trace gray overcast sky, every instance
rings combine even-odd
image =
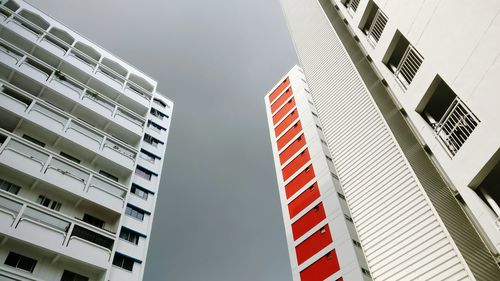
[[[291,280],[291,276],[266,121],[263,95],[297,62],[278,0],[229,1],[225,0],[200,1],[170,0],[139,1],[105,0],[70,1],[66,0],[28,0],[33,4],[67,25],[153,77],[159,82],[159,90],[176,102],[167,151],[167,161],[158,199],[145,276],[144,280],[191,281],[222,281]]]

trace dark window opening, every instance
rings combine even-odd
[[[118,182],[118,177],[115,176],[103,170],[99,170],[99,174],[104,176],[114,181]]]
[[[82,161],[77,158],[66,153],[61,151],[60,154],[62,156],[76,163],[80,164],[81,162]]]
[[[38,261],[34,259],[14,252],[9,252],[9,253],[4,263],[6,265],[13,267],[30,272],[31,273],[32,273]]]
[[[145,212],[135,207],[133,207],[129,205],[127,205],[125,212],[126,214],[139,220],[143,221],[145,214]]]
[[[10,182],[2,179],[0,179],[0,189],[8,192],[14,194],[18,194],[18,193],[21,188],[21,187]]]
[[[66,270],[64,270],[63,274],[60,280],[61,281],[88,281],[89,279],[90,278],[85,276]]]
[[[139,240],[139,235],[136,233],[131,231],[131,230],[124,228],[122,228],[120,232],[120,233],[119,237],[132,243],[137,245]]]
[[[75,225],[73,230],[71,234],[71,236],[75,236],[101,246],[111,250],[113,246],[114,242],[113,240],[102,235],[94,232],[88,229]]]
[[[99,228],[103,228],[105,222],[104,221],[93,216],[88,214],[84,214],[82,221],[83,219],[83,221]]]
[[[23,138],[33,143],[42,147],[45,147],[46,144],[44,142],[40,141],[35,138],[25,134],[23,134],[22,138]]]
[[[40,204],[53,210],[58,211],[60,210],[62,204],[61,203],[47,197],[43,195],[40,195],[37,200],[36,202],[39,204]]]
[[[134,260],[121,254],[117,253],[116,252],[113,261],[113,265],[120,267],[126,270],[131,271],[133,270]]]

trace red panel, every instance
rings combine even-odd
[[[298,114],[291,114],[281,121],[279,125],[275,127],[275,136],[277,137],[296,120],[298,119]]]
[[[289,86],[289,79],[288,77],[270,94],[269,97],[269,98],[271,105],[282,92],[285,88]]]
[[[306,143],[304,135],[305,134],[301,134],[279,155],[280,161],[281,165],[282,164],[288,160],[296,153],[302,148],[304,147]]]
[[[271,112],[274,113],[287,99],[291,97],[293,93],[292,92],[291,87],[290,87],[274,102],[271,106]]]
[[[285,181],[302,167],[311,159],[310,156],[308,149],[307,148],[299,154],[282,169],[283,180]]]
[[[295,199],[291,202],[290,202],[288,206],[290,217],[291,218],[292,218],[312,203],[312,202],[320,197],[320,194],[319,189],[317,183],[313,183],[309,188],[304,191]]]
[[[299,121],[293,125],[287,132],[280,137],[277,141],[278,150],[280,150],[295,137],[298,133],[302,131],[302,127],[300,121]]]
[[[292,224],[292,230],[295,241],[308,231],[325,219],[326,217],[325,211],[322,203],[320,203],[305,214],[302,217]]]
[[[335,273],[340,270],[340,267],[337,258],[335,250],[332,250],[326,255],[319,259],[315,262],[300,272],[300,277],[301,281],[322,281]],[[338,279],[341,281],[343,279]]]
[[[313,167],[314,166],[310,165],[307,167],[293,179],[285,186],[285,191],[287,198],[288,199],[300,189],[307,183],[312,180],[315,176]]]
[[[279,121],[288,114],[297,114],[297,110],[296,109],[292,112],[290,112],[291,109],[295,107],[296,103],[294,98],[293,98],[287,102],[280,110],[278,110],[272,118],[274,126],[275,125],[276,125],[278,121]]]
[[[295,248],[297,256],[297,260],[299,265],[333,242],[328,225],[327,223],[324,227],[317,231],[301,243]]]

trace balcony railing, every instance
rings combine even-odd
[[[23,114],[27,109],[27,114],[35,121],[42,126],[59,133],[66,138],[87,148],[96,152],[102,152],[105,156],[130,169],[133,166],[138,150],[109,135],[101,131],[98,131],[85,123],[72,119],[72,116],[55,107],[38,100],[27,102],[29,94],[25,93],[21,90],[13,86],[9,85],[10,89],[0,85],[0,99],[2,106],[19,114]],[[13,97],[14,93],[18,98]]]
[[[411,44],[409,44],[405,52],[394,73],[395,77],[400,83],[404,89],[407,89],[410,84],[415,76],[417,72],[423,61],[423,58]]]
[[[15,24],[25,31],[20,33],[35,41],[41,37],[48,37],[53,42],[52,44],[64,49],[66,48],[71,51],[65,54],[73,53],[78,55],[75,58],[82,60],[87,64],[91,63],[98,66],[101,69],[117,77],[121,80],[126,82],[126,85],[130,85],[141,92],[140,96],[146,96],[148,100],[152,97],[152,93],[141,86],[130,80],[126,77],[98,61],[64,41],[49,32],[25,19],[24,17],[11,11],[5,6],[1,5],[0,10],[10,15],[8,20],[7,25],[11,25]]]
[[[111,252],[115,239],[114,235],[104,230],[90,225],[43,206],[39,205],[20,197],[0,190],[0,224],[2,227],[2,231],[8,231],[19,239],[28,239],[40,246],[55,251],[61,252],[72,255],[79,258],[84,258],[93,263],[101,263],[101,267],[110,262]]]
[[[20,59],[10,66],[14,68],[19,64],[19,68],[29,76],[42,83],[50,85],[54,89],[78,101],[99,112],[109,118],[115,118],[114,112],[121,112],[120,117],[124,117],[128,123],[123,125],[128,128],[132,124],[136,133],[141,134],[145,120],[145,118],[120,105],[106,96],[99,94],[94,89],[90,88],[79,81],[71,77],[65,75],[61,78],[57,77],[58,70],[35,57],[23,51],[3,40],[0,40],[0,43],[9,48],[0,48],[0,60],[2,60],[2,54],[8,54],[3,50],[7,50],[11,55],[14,51],[22,55],[24,59]],[[129,125],[129,122],[134,123]]]
[[[0,162],[4,164],[34,177],[36,177],[70,192],[87,199],[119,212],[123,209],[127,192],[127,187],[107,179],[91,170],[80,165],[75,164],[68,160],[43,148],[38,147],[7,132],[0,134],[7,137],[6,143],[0,153]]]
[[[375,45],[379,40],[382,34],[387,22],[387,16],[383,13],[381,9],[378,9],[375,16],[373,21],[367,33],[367,38],[368,36],[369,42],[373,45]]]
[[[475,129],[480,122],[480,121],[464,103],[459,98],[455,98],[439,122],[433,126],[436,135],[446,148],[451,155],[455,155]]]

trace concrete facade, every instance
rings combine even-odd
[[[25,2],[11,0],[0,3],[0,262],[0,280],[142,280],[147,252],[173,108],[173,103],[158,92],[156,81],[112,54]]]
[[[498,114],[500,99],[495,91],[499,86],[500,22],[498,16],[500,6],[497,1],[485,1],[480,4],[462,1],[378,1],[358,0],[344,1],[312,0],[308,1],[282,0],[283,10],[321,122],[324,134],[364,251],[371,275],[376,280],[442,279],[498,280],[499,234],[498,152],[500,145]]]

